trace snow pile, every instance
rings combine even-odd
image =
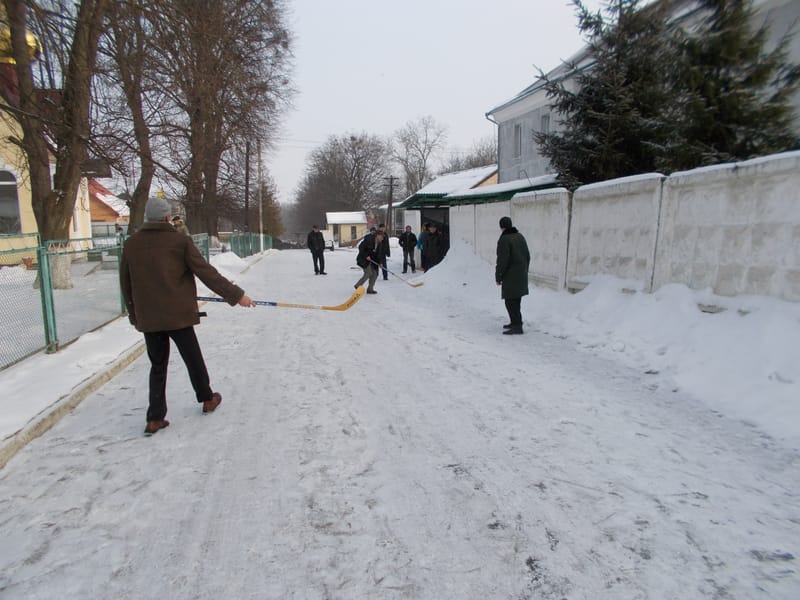
[[[225,277],[230,280],[236,282],[238,276],[242,273],[252,264],[241,258],[235,252],[227,251],[212,256],[210,260],[211,264]],[[198,278],[197,285],[198,295],[205,296],[213,295],[212,293]]]
[[[658,378],[668,378],[676,388],[688,392],[721,413],[753,423],[775,436],[800,440],[800,362],[797,358],[797,342],[800,338],[800,305],[766,297],[742,296],[732,298],[716,296],[707,290],[697,291],[678,284],[666,285],[652,294],[640,293],[640,283],[607,276],[594,276],[582,292],[575,295],[531,286],[531,294],[522,301],[523,316],[528,329],[535,329],[556,337],[573,340],[582,347],[606,355]],[[445,261],[435,268],[437,276],[425,278],[427,288],[446,290],[470,289],[471,295],[499,302],[499,290],[493,287],[493,266],[474,255],[470,247],[456,241]],[[718,313],[702,312],[700,305],[724,308]]]

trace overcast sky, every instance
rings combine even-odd
[[[428,115],[449,128],[448,145],[451,150],[467,151],[477,139],[495,135],[495,126],[485,119],[486,112],[517,94],[536,79],[536,66],[548,71],[582,47],[573,5],[567,0],[360,0],[290,0],[289,23],[294,35],[296,97],[293,110],[286,115],[278,146],[265,154],[265,166],[278,184],[281,202],[292,201],[309,153],[332,135],[366,132],[386,137],[411,120]],[[601,0],[584,0],[585,7],[594,10],[601,6]]]

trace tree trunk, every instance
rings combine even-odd
[[[37,91],[34,86],[26,34],[27,12],[26,3],[21,0],[4,0],[8,17],[19,92],[19,112],[15,114],[23,131],[22,147],[27,157],[30,174],[33,212],[43,241],[67,239],[82,174],[81,170],[86,157],[90,133],[89,114],[91,80],[94,72],[98,41],[108,0],[84,0],[78,5],[75,25],[58,113],[41,105]],[[48,136],[43,123],[57,113],[60,119],[52,128],[56,146],[55,151],[56,168],[52,188],[50,184],[50,166],[51,151],[47,143]],[[67,282],[54,277],[54,287],[71,287],[71,276]]]

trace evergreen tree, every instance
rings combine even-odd
[[[671,102],[670,74],[674,68],[676,51],[668,32],[667,15],[668,3],[661,2],[639,9],[640,0],[613,0],[603,12],[592,13],[585,8],[580,0],[573,0],[579,19],[579,27],[586,39],[591,64],[578,70],[576,65],[568,65],[576,74],[577,88],[573,91],[557,80],[551,80],[542,73],[542,78],[553,108],[559,115],[563,129],[549,133],[534,133],[535,140],[558,174],[562,184],[572,189],[582,184],[654,170],[667,144],[670,126],[661,119],[664,107]]]
[[[765,25],[753,31],[754,16],[751,0],[700,0],[702,18],[697,28],[676,31],[682,50],[675,88],[681,92],[679,102],[673,106],[675,127],[672,131],[667,154],[660,163],[664,171],[672,171],[749,158],[796,148],[800,145],[793,122],[793,108],[789,100],[800,84],[800,67],[787,63],[789,36],[785,35],[775,49],[767,50],[768,31]]]

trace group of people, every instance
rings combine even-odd
[[[407,226],[398,238],[398,243],[403,252],[403,268],[402,273],[407,273],[410,266],[412,273],[416,273],[415,251],[419,248],[421,257],[421,267],[423,272],[428,270],[440,262],[446,253],[447,247],[436,225],[432,223],[425,223],[419,237],[413,233],[411,226]],[[354,287],[358,287],[368,281],[367,293],[375,294],[374,284],[382,270],[384,280],[388,279],[386,260],[390,255],[389,236],[384,224],[380,224],[377,229],[373,228],[361,241],[356,262],[363,269],[364,273]]]
[[[208,373],[194,329],[199,322],[195,276],[230,305],[254,307],[255,303],[242,289],[226,278],[204,259],[189,236],[181,234],[167,201],[156,197],[147,201],[143,225],[125,241],[120,264],[120,284],[130,323],[144,335],[146,349],[151,365],[149,377],[149,405],[146,417],[145,435],[153,435],[170,424],[167,419],[166,385],[171,341],[175,344],[186,366],[196,399],[204,414],[215,412],[222,400],[221,394],[212,390]],[[496,282],[501,288],[510,322],[503,326],[505,335],[522,334],[521,299],[528,294],[528,274],[530,255],[525,238],[514,228],[510,217],[502,217],[499,223],[502,231],[497,245]],[[365,271],[354,287],[368,283],[367,294],[376,294],[375,284],[382,269],[384,279],[388,279],[386,260],[390,253],[388,234],[382,224],[364,237],[360,244],[356,262]],[[425,271],[440,262],[444,254],[436,225],[427,224],[418,238],[408,225],[399,238],[404,257],[404,274],[409,266],[415,272],[414,248],[422,248],[422,267]],[[307,238],[314,257],[315,273],[324,274],[324,239],[315,225]]]
[[[524,236],[514,227],[510,217],[506,216],[499,220],[501,234],[497,242],[495,277],[496,284],[501,287],[501,296],[504,301],[510,321],[503,326],[503,335],[518,335],[524,333],[521,312],[521,298],[528,294],[528,275],[530,263],[530,253]],[[407,273],[408,266],[414,274],[416,270],[414,255],[415,248],[421,248],[422,268],[425,272],[440,262],[446,251],[436,224],[426,223],[418,239],[408,225],[399,237],[399,244],[403,251],[403,273]],[[356,289],[368,281],[367,294],[376,294],[374,287],[379,275],[379,269],[383,270],[384,279],[388,278],[386,267],[386,259],[390,254],[388,236],[383,223],[376,229],[367,234],[359,245],[359,250],[356,261],[363,271],[363,275],[354,286]]]

